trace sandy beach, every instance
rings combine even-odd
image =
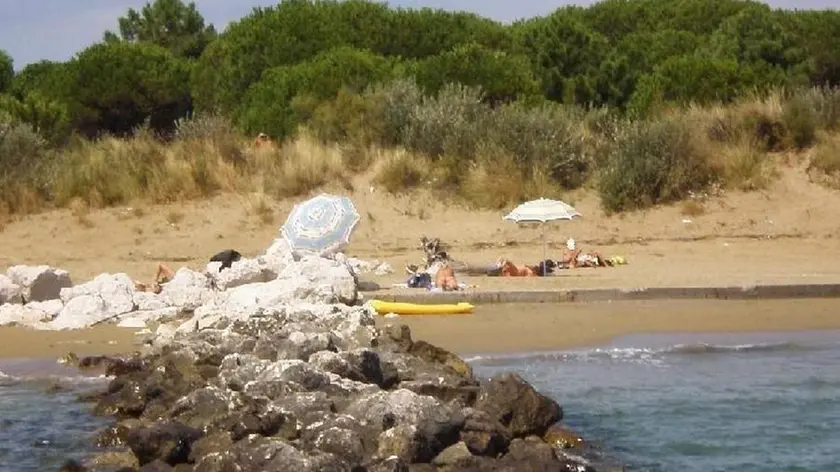
[[[793,300],[709,301],[634,301],[603,303],[526,304],[481,305],[470,315],[377,317],[377,325],[404,324],[410,326],[414,339],[422,339],[460,354],[558,350],[599,345],[619,336],[644,333],[709,333],[840,329],[840,299]],[[0,358],[45,357],[59,357],[71,352],[81,355],[128,353],[137,349],[135,330],[106,326],[82,330],[49,332],[16,327],[0,328]]]
[[[840,300],[827,300],[723,301],[633,301],[608,303],[528,304],[506,304],[478,306],[473,315],[427,316],[405,316],[394,319],[378,318],[378,325],[405,324],[411,327],[414,339],[422,339],[460,354],[491,353],[510,353],[526,351],[548,351],[600,345],[620,336],[647,333],[717,333],[840,329]]]
[[[460,277],[475,290],[543,290],[577,288],[681,286],[737,286],[765,284],[840,283],[840,207],[826,204],[837,199],[840,193],[810,182],[800,168],[783,168],[778,180],[766,191],[749,193],[733,192],[704,201],[701,212],[686,216],[683,205],[665,206],[646,211],[609,216],[600,211],[597,197],[588,190],[568,194],[565,198],[585,216],[579,220],[550,224],[546,235],[553,252],[569,237],[574,237],[582,248],[625,257],[629,265],[607,268],[566,270],[547,278]],[[8,221],[0,231],[0,268],[16,264],[49,264],[69,270],[76,284],[103,272],[125,272],[137,280],[150,281],[157,262],[202,269],[211,254],[231,247],[248,256],[259,254],[275,237],[294,200],[273,202],[271,215],[256,210],[254,195],[223,195],[211,200],[172,205],[108,208],[81,215],[63,209]],[[480,307],[473,316],[400,318],[413,327],[416,339],[425,339],[459,352],[553,349],[598,343],[619,335],[638,332],[824,329],[840,327],[840,301],[825,300],[759,302],[643,302],[581,305]],[[391,286],[404,281],[403,265],[420,262],[419,238],[424,235],[441,237],[455,259],[474,267],[486,267],[502,255],[522,264],[534,264],[541,258],[540,231],[502,221],[503,211],[477,211],[439,201],[428,195],[395,196],[369,190],[371,184],[360,176],[351,195],[362,218],[347,251],[348,255],[390,263],[395,273],[379,276],[364,274],[361,280],[380,289],[365,294],[368,298],[401,292]],[[55,333],[0,327],[0,357],[46,355],[111,353],[131,350],[132,332],[104,326],[93,330]]]
[[[0,327],[0,359],[13,358],[43,357],[48,358],[53,357],[57,358],[72,352],[79,356],[119,354],[132,352],[136,347],[135,343],[136,339],[135,334],[136,330],[103,325],[83,330],[43,331],[19,327]]]

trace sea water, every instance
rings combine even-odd
[[[622,338],[598,348],[504,356],[470,356],[477,375],[485,378],[501,371],[515,371],[563,404],[566,424],[600,446],[604,453],[627,464],[627,470],[658,472],[840,471],[840,331],[720,335],[647,335]],[[90,416],[90,406],[76,402],[76,392],[48,392],[48,377],[67,375],[52,361],[1,361],[0,369],[9,375],[0,377],[0,472],[55,471],[66,458],[80,458],[92,451],[92,435],[108,421]],[[68,379],[82,386],[95,385],[103,379],[78,378]],[[22,373],[39,371],[37,379]]]
[[[626,337],[599,348],[561,352],[498,356],[474,356],[471,360],[477,375],[485,377],[504,371],[516,371],[563,405],[566,424],[601,445],[605,452],[626,464],[628,470],[658,472],[725,472],[840,471],[840,332],[818,332],[694,335],[667,334]]]
[[[69,459],[83,460],[93,449],[93,437],[98,430],[108,425],[108,419],[95,417],[91,413],[91,405],[78,402],[79,393],[105,387],[107,379],[80,375],[56,363],[56,359],[0,359],[0,472],[57,471],[63,463]]]

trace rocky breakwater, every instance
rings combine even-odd
[[[140,326],[153,319],[160,324],[154,332],[148,332],[142,349],[128,357],[80,359],[81,365],[101,364],[112,379],[105,390],[86,397],[96,414],[115,417],[115,424],[97,435],[98,444],[109,449],[86,464],[89,470],[226,472],[231,471],[582,471],[603,470],[580,456],[581,445],[556,425],[564,414],[556,401],[541,394],[516,374],[504,374],[479,383],[468,364],[452,353],[413,338],[405,325],[375,326],[373,312],[361,303],[354,266],[343,258],[296,257],[278,240],[262,257],[242,261],[224,272],[212,267],[204,274],[182,269],[159,295],[134,292],[126,276],[106,274],[74,288],[68,279],[38,302],[21,294],[31,289],[31,281],[10,277],[3,287],[16,319],[43,329],[63,329],[107,322]],[[55,304],[48,310],[33,310],[31,303]],[[52,273],[57,270],[42,267],[29,272]],[[66,470],[85,470],[70,463]]]

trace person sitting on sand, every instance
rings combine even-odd
[[[460,287],[455,276],[454,270],[451,264],[446,263],[441,265],[440,266],[435,275],[435,286],[444,291],[455,291],[460,289]]]
[[[561,259],[557,261],[558,266],[567,268],[586,267],[604,267],[608,265],[608,261],[596,252],[584,252],[580,249],[576,248],[576,241],[571,238],[566,241],[566,247],[561,254]]]

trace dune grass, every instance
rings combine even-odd
[[[386,140],[347,138],[344,142],[329,142],[312,123],[287,142],[256,148],[224,118],[208,117],[181,122],[177,137],[165,142],[141,130],[129,139],[106,137],[91,141],[77,139],[60,149],[51,148],[25,125],[0,126],[0,228],[9,217],[56,207],[70,208],[84,225],[90,209],[127,204],[166,203],[205,198],[225,192],[258,195],[264,200],[302,197],[329,185],[352,191],[355,176],[363,175],[373,185],[389,193],[403,193],[421,187],[478,208],[500,209],[536,196],[560,196],[581,186],[596,189],[607,212],[618,212],[682,200],[712,188],[754,191],[772,184],[780,157],[787,156],[806,163],[812,180],[840,189],[840,91],[816,89],[751,98],[726,106],[674,108],[635,122],[602,110],[585,111],[559,108],[471,108],[467,117],[449,117],[446,126],[430,126],[425,112],[402,123],[388,123],[380,129],[404,129],[402,141],[395,135]],[[253,204],[256,215],[269,215],[267,200]],[[683,210],[689,215],[703,210],[689,205]],[[427,101],[418,106],[443,107]],[[442,96],[439,100],[465,99]]]

